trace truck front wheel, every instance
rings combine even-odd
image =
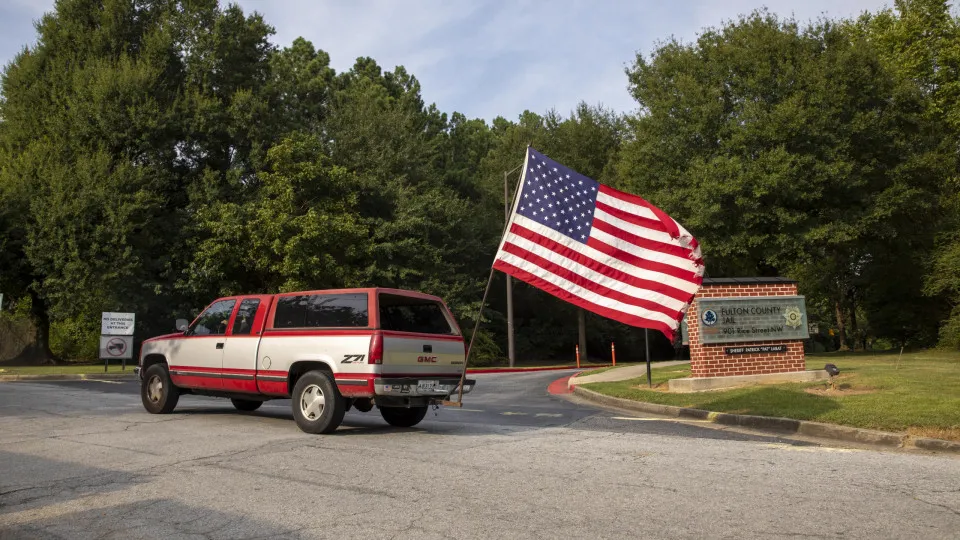
[[[153,414],[168,414],[172,412],[178,403],[180,393],[178,388],[172,384],[167,367],[163,364],[154,364],[147,369],[143,376],[141,387],[142,402],[146,410]]]
[[[421,407],[412,407],[408,408],[400,407],[380,407],[380,411],[382,416],[387,423],[396,427],[413,427],[423,420],[428,410],[426,405]]]
[[[294,418],[299,428],[306,433],[317,434],[324,434],[334,432],[342,422],[346,409],[345,402],[332,378],[327,372],[315,370],[306,373],[297,380],[292,393],[291,405]]]

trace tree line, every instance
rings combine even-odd
[[[3,317],[29,319],[37,330],[34,342],[19,359],[95,358],[100,311],[135,311],[140,337],[170,331],[174,318],[193,315],[217,295],[366,286],[410,288],[440,295],[450,303],[463,327],[471,329],[504,222],[503,175],[520,165],[527,144],[592,178],[646,198],[683,223],[701,242],[708,277],[783,275],[799,279],[811,320],[821,323],[820,349],[907,346],[960,346],[960,201],[957,178],[960,135],[960,25],[943,0],[898,0],[894,8],[848,20],[823,19],[804,24],[761,10],[701,33],[693,43],[667,39],[636,58],[623,77],[638,107],[626,113],[583,102],[566,116],[554,110],[486,121],[424,103],[418,79],[401,67],[386,71],[370,58],[359,58],[349,71],[335,72],[328,54],[301,37],[284,48],[269,43],[273,30],[261,15],[209,0],[61,0],[36,23],[36,40],[5,67],[0,87],[0,285],[7,301]],[[578,335],[576,309],[524,284],[515,284],[517,352],[520,359],[570,357]],[[612,340],[624,358],[641,356],[643,332],[590,315],[588,333],[592,355],[603,358]],[[505,357],[505,301],[495,291],[477,337],[479,360],[492,363]],[[669,355],[671,343],[656,344]]]

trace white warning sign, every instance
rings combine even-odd
[[[125,360],[132,359],[133,336],[101,336],[100,341],[100,359],[112,359]]]
[[[126,313],[102,312],[101,335],[108,336],[132,336],[134,333],[135,317],[135,313]]]

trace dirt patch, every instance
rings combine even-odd
[[[916,427],[911,427],[907,429],[907,433],[912,436],[920,437],[924,437],[955,441],[960,441],[960,427],[952,428],[917,427]]]
[[[803,391],[807,393],[820,396],[831,397],[837,397],[870,394],[876,392],[876,389],[867,387],[853,387],[847,384],[840,384],[836,388],[826,387],[819,387],[807,388]]]

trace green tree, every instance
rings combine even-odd
[[[14,293],[31,295],[37,323],[39,356],[50,357],[47,339],[50,319],[83,321],[79,324],[94,332],[100,310],[130,310],[138,313],[142,331],[152,332],[189,298],[179,297],[172,285],[190,257],[184,233],[198,209],[197,196],[228,196],[247,182],[255,148],[249,136],[257,122],[251,90],[265,81],[269,29],[258,16],[245,17],[235,6],[221,12],[216,1],[183,2],[163,1],[133,3],[120,0],[62,0],[37,24],[38,44],[23,51],[3,72],[2,146],[5,157],[0,174],[5,203],[4,222],[17,260]]]
[[[937,181],[942,178],[936,133],[924,119],[923,98],[916,88],[888,72],[873,46],[866,39],[852,39],[845,29],[826,20],[805,28],[762,11],[720,28],[706,31],[693,45],[671,41],[657,48],[649,60],[640,55],[628,74],[642,113],[631,121],[634,139],[625,145],[620,166],[622,184],[680,219],[702,242],[709,276],[795,274],[808,294],[828,298],[839,326],[856,325],[857,301],[871,298],[877,333],[914,336],[931,322],[923,317],[877,326],[906,305],[886,304],[869,288],[898,284],[905,289],[899,299],[921,296],[915,270],[901,263],[905,255],[922,253],[933,233],[938,212]]]

